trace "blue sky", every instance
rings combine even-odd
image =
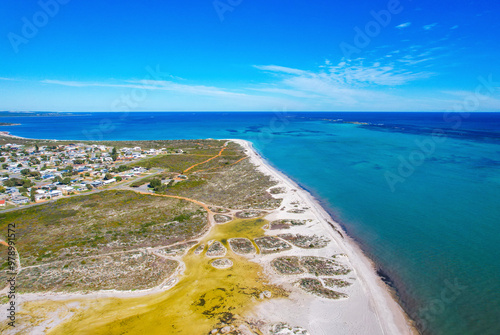
[[[176,0],[122,1],[43,0],[39,1],[0,1],[0,110],[101,111],[187,111],[191,110],[238,111],[286,110],[293,111],[438,111],[465,108],[469,111],[500,111],[500,3],[493,1],[429,1],[425,0],[351,1]]]

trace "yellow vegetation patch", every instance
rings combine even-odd
[[[260,294],[264,291],[270,291],[273,298],[286,296],[286,292],[275,286],[269,285],[263,276],[261,266],[229,251],[226,257],[235,264],[230,269],[216,269],[209,264],[214,261],[203,254],[196,255],[194,251],[199,245],[195,245],[183,259],[187,270],[176,286],[166,292],[136,298],[118,299],[101,299],[90,309],[78,312],[72,319],[53,330],[50,334],[183,334],[206,334],[221,323],[238,325],[243,322],[246,314],[260,299]],[[226,224],[213,227],[211,232],[201,243],[216,239],[226,244],[227,239],[234,237],[254,238],[263,235],[262,226],[267,222],[261,219],[234,220]]]

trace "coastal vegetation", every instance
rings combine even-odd
[[[351,270],[345,266],[331,259],[320,257],[306,256],[301,258],[301,264],[308,272],[317,276],[325,276],[344,275],[348,274]]]
[[[51,334],[79,334],[91,332],[93,334],[119,334],[123,332],[124,321],[128,332],[134,333],[138,332],[180,334],[230,334],[238,329],[246,329],[250,333],[259,333],[261,325],[243,317],[258,300],[288,297],[288,292],[277,286],[270,284],[264,275],[261,266],[229,251],[224,258],[213,259],[205,257],[201,254],[206,245],[217,245],[216,249],[234,239],[240,237],[251,239],[263,236],[264,232],[262,228],[268,221],[258,219],[237,219],[222,225],[215,225],[209,233],[200,240],[198,244],[192,247],[182,259],[187,269],[177,284],[167,291],[146,296],[119,300],[110,298],[100,299],[91,306],[82,301],[83,307],[75,311],[73,317],[53,330]],[[64,303],[56,301],[44,302],[44,310],[62,309]],[[40,310],[41,304],[37,301],[26,304],[26,311]]]
[[[307,236],[299,234],[280,234],[277,236],[289,242],[298,247],[303,248],[309,249],[314,248],[322,248],[326,247],[329,242],[329,239],[320,236],[312,235]]]
[[[206,255],[209,257],[214,257],[223,256],[225,255],[227,251],[225,247],[223,246],[221,242],[217,241],[216,241],[209,245]]]
[[[304,225],[306,224],[306,220],[285,219],[271,221],[269,226],[271,230],[289,229],[293,226],[299,226]]]
[[[333,287],[343,288],[351,285],[353,284],[345,280],[333,278],[322,278],[323,282],[325,286],[335,288]]]
[[[248,239],[244,238],[233,238],[229,240],[229,244],[234,253],[241,254],[254,254],[256,253],[256,249],[252,242]]]
[[[17,283],[24,293],[46,292],[84,292],[115,289],[122,290],[141,290],[151,288],[159,285],[175,271],[178,266],[178,261],[166,259],[141,251],[132,252],[79,258],[73,260],[51,263],[23,269],[17,279]]]
[[[256,238],[254,241],[258,246],[262,254],[281,252],[286,250],[291,249],[291,246],[286,242],[276,237],[272,236],[264,236],[262,237]]]
[[[219,169],[194,173],[189,174],[188,179],[174,184],[165,191],[164,194],[193,198],[208,204],[222,206],[226,208],[241,209],[251,208],[260,209],[273,209],[279,207],[281,200],[273,198],[266,190],[276,183],[271,178],[256,170],[254,166],[246,159],[236,164],[224,166]]]
[[[273,260],[271,264],[275,271],[282,275],[295,275],[304,273],[304,269],[300,266],[300,258],[296,256],[287,256],[283,257],[279,257]]]
[[[219,214],[215,214],[214,217],[215,222],[220,223],[224,223],[230,221],[232,218],[230,216]]]
[[[163,277],[171,272],[171,264],[152,255],[142,255],[144,262],[138,262],[136,258],[128,257],[125,252],[143,248],[168,246],[177,242],[191,239],[203,233],[207,228],[206,212],[198,205],[187,201],[140,194],[130,191],[114,190],[64,199],[54,202],[11,212],[0,213],[0,230],[3,235],[8,224],[16,224],[16,245],[23,269],[18,277],[20,292],[39,290],[79,290],[111,288],[125,289],[145,274],[140,270],[144,264],[155,265],[155,273],[149,273],[152,277],[148,285],[152,287],[159,281],[153,278]],[[131,275],[123,277],[124,282],[111,280],[106,274],[106,269],[111,263],[119,273],[120,267],[127,270]],[[89,286],[84,277],[96,275],[98,267],[103,271],[103,279]],[[50,272],[50,276],[43,277],[35,284],[36,279],[41,270]],[[121,258],[113,258],[115,253],[123,253]]]
[[[298,282],[299,287],[305,291],[316,295],[323,298],[332,299],[336,299],[345,298],[349,297],[346,294],[335,291],[324,287],[321,282],[317,279],[313,278],[301,278]]]

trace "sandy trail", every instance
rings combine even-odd
[[[204,164],[216,158],[221,156],[224,150],[227,149],[226,145],[227,143],[227,141],[224,145],[223,149],[222,147],[218,154],[202,162],[195,164],[191,166],[182,172],[185,173],[197,166]]]

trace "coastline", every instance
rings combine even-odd
[[[272,314],[278,315],[281,321],[285,321],[309,328],[311,335],[320,334],[329,334],[318,325],[330,316],[324,313],[320,315],[318,309],[322,308],[329,312],[325,307],[336,309],[345,309],[336,319],[344,324],[341,329],[336,328],[339,324],[326,322],[325,330],[336,329],[338,334],[355,334],[359,333],[382,334],[417,334],[410,319],[406,315],[391,293],[391,289],[383,281],[377,273],[374,263],[366,256],[356,242],[346,234],[341,225],[337,223],[314,196],[272,165],[256,151],[251,142],[239,139],[228,139],[242,146],[250,161],[263,173],[272,177],[292,191],[294,198],[300,198],[309,208],[308,212],[313,215],[321,225],[321,231],[333,239],[341,253],[346,255],[356,274],[357,279],[356,296],[342,301],[328,302],[320,301],[320,303],[305,310],[300,309],[304,304],[309,307],[317,302],[317,298],[300,297],[299,309],[296,304],[296,299],[267,302],[260,304],[255,311],[257,317],[273,322],[279,321],[272,319]],[[106,298],[123,298],[144,296],[168,290],[171,286],[165,287],[163,282],[160,287],[139,291],[102,291],[89,294],[23,294],[21,300],[31,301],[42,300],[64,300]],[[270,214],[278,217],[284,214],[277,210]],[[291,316],[286,321],[282,308]],[[275,282],[281,280],[276,276],[270,275]],[[166,279],[165,283],[176,276],[175,274]],[[268,263],[271,256],[263,256]],[[265,318],[269,312],[271,318]],[[258,263],[265,263],[252,259]],[[369,313],[369,318],[364,314]]]
[[[419,334],[412,325],[412,321],[406,314],[393,295],[392,289],[387,285],[377,273],[375,265],[363,252],[356,242],[344,231],[340,224],[334,221],[331,216],[321,205],[318,200],[283,173],[272,166],[256,151],[251,142],[239,139],[230,139],[244,148],[251,161],[257,166],[260,171],[271,176],[293,190],[296,190],[295,194],[305,202],[310,208],[323,227],[340,247],[344,250],[355,270],[360,280],[378,321],[383,334]]]
[[[10,138],[15,139],[23,139],[25,140],[29,138],[20,137],[15,135],[13,135],[6,131],[0,131],[0,137]]]

